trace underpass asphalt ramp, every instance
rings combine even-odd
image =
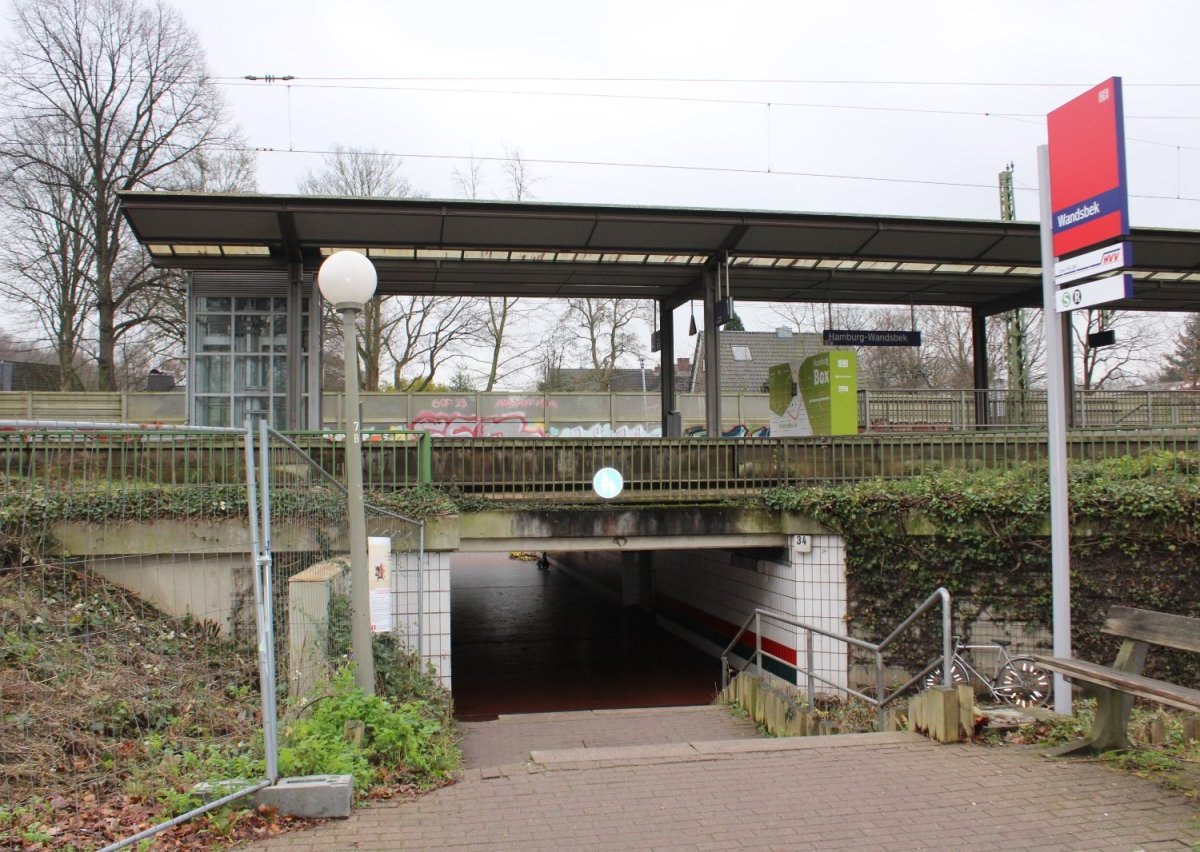
[[[857,734],[802,738],[760,739],[739,724],[737,737],[706,739],[728,714],[725,708],[670,708],[671,713],[621,711],[501,717],[481,740],[467,729],[468,766],[455,784],[411,800],[370,803],[349,817],[278,837],[252,848],[259,850],[400,849],[564,850],[915,849],[1190,849],[1200,841],[1200,808],[1180,795],[1092,760],[1044,758],[1033,746],[940,745],[909,733]]]

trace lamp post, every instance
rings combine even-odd
[[[351,636],[356,685],[368,695],[375,694],[375,677],[370,620],[369,576],[362,471],[359,412],[359,384],[357,358],[356,317],[375,292],[378,273],[365,255],[350,251],[332,253],[322,264],[318,274],[318,285],[323,296],[343,317],[345,374],[344,383],[345,460],[348,507],[351,589]]]

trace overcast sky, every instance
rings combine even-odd
[[[1036,0],[1003,3],[849,0],[838,3],[786,2],[449,2],[186,0],[178,5],[199,35],[235,117],[258,155],[260,187],[265,192],[294,192],[297,178],[334,144],[385,149],[404,156],[403,171],[418,189],[434,198],[459,196],[452,172],[470,157],[501,157],[506,147],[519,150],[539,180],[533,194],[546,201],[979,217],[998,217],[997,174],[1008,161],[1016,164],[1017,218],[1036,218],[1036,147],[1045,141],[1045,113],[1111,75],[1123,76],[1133,224],[1200,228],[1200,72],[1195,61],[1200,5],[1196,0]],[[490,197],[505,194],[495,165],[485,172]],[[245,75],[293,75],[290,82],[244,82]]]
[[[1036,147],[1045,142],[1045,113],[1112,75],[1123,77],[1132,224],[1200,229],[1200,70],[1195,59],[1200,10],[1198,0],[1013,0],[985,3],[972,0],[842,0],[838,2],[563,2],[405,2],[401,0],[179,0],[175,4],[197,33],[234,119],[257,154],[260,191],[288,194],[334,145],[391,151],[403,158],[402,171],[420,193],[433,197],[462,197],[453,173],[473,156],[483,162],[484,198],[508,197],[497,158],[517,149],[534,177],[533,198],[543,201],[988,218],[999,217],[997,175],[1007,162],[1015,163],[1017,218],[1036,219]],[[775,320],[746,308],[750,328],[771,328]],[[675,314],[677,334],[685,334],[687,309]],[[246,75],[295,79],[246,81]]]
[[[1112,75],[1123,77],[1132,223],[1200,229],[1200,72],[1195,61],[1200,5],[1196,0],[1010,0],[1001,4],[958,0],[843,0],[837,3],[792,2],[449,2],[188,0],[180,6],[198,33],[236,119],[257,155],[261,191],[294,193],[297,179],[335,144],[387,150],[403,156],[403,171],[418,191],[433,197],[460,197],[453,169],[517,149],[537,180],[532,194],[543,201],[990,218],[999,217],[997,175],[1007,162],[1015,165],[1017,218],[1037,217],[1036,147],[1046,141],[1045,113]],[[484,161],[484,198],[507,193],[498,163]],[[747,305],[739,308],[750,328],[771,328],[779,320]],[[676,311],[675,327],[685,349],[687,310]],[[245,75],[295,76],[288,82],[248,82]]]

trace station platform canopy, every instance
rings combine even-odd
[[[727,263],[734,301],[963,306],[984,316],[1019,307],[1042,306],[1039,231],[1037,223],[857,215],[486,201],[148,192],[124,192],[121,197],[125,218],[158,267],[226,271],[317,269],[324,257],[338,249],[364,250],[377,267],[380,294],[653,299],[668,308],[703,297],[705,271]],[[1138,228],[1132,230],[1135,295],[1107,308],[1152,311],[1200,311],[1200,231]]]

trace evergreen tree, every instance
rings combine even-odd
[[[1176,338],[1174,351],[1165,357],[1166,366],[1159,376],[1160,381],[1173,382],[1184,382],[1193,388],[1200,387],[1200,313],[1195,313],[1190,315]]]

